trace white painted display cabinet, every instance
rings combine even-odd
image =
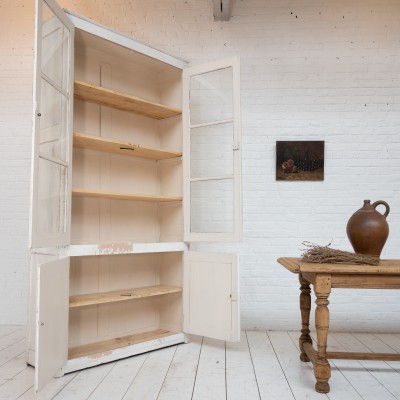
[[[185,341],[185,332],[231,341],[239,340],[238,264],[236,255],[189,252],[189,243],[196,241],[237,241],[241,237],[239,94],[239,65],[236,59],[190,68],[183,62],[83,18],[61,10],[54,0],[38,0],[37,5],[34,116],[34,136],[31,221],[31,275],[28,350],[27,360],[36,368],[36,389],[42,387],[51,377]]]

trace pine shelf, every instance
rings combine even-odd
[[[155,160],[162,160],[175,158],[183,156],[181,152],[176,152],[160,149],[151,148],[132,143],[118,141],[106,138],[95,136],[75,132],[73,136],[73,143],[74,147],[86,148],[98,151],[116,154],[120,155],[144,158]]]
[[[93,190],[81,189],[76,188],[72,190],[72,195],[79,197],[85,197],[106,198],[118,200],[144,201],[147,202],[165,202],[182,201],[182,196],[176,196],[154,195],[138,194],[115,192],[110,192]]]
[[[78,99],[89,101],[98,104],[148,117],[160,120],[171,117],[181,115],[182,110],[174,107],[167,106],[130,95],[122,93],[96,85],[76,80],[74,83],[74,97]]]
[[[162,339],[175,334],[175,332],[163,329],[155,330],[127,336],[111,339],[70,348],[68,352],[68,360],[76,359],[76,358],[89,356],[93,357],[98,356],[100,357],[102,354],[110,352],[114,350],[148,341]]]
[[[182,293],[182,287],[159,285],[154,286],[144,287],[139,288],[100,293],[96,293],[81,295],[70,296],[69,303],[69,307],[71,308],[110,303],[118,302],[164,295],[175,293]]]

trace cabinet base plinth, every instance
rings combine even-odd
[[[184,333],[178,333],[160,329],[152,331],[136,334],[77,347],[69,349],[69,358],[63,369],[63,374],[98,365],[135,355],[162,348],[168,346],[185,342],[185,337]]]

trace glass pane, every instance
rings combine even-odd
[[[45,3],[43,3],[42,28],[42,58],[41,62],[42,72],[54,82],[62,89],[67,91],[69,82],[68,83],[69,69],[69,42],[70,34],[68,30]]]
[[[50,156],[63,161],[68,161],[67,156],[67,140],[69,135],[67,123],[68,119],[68,100],[65,96],[42,78],[41,85],[41,109],[40,126],[39,149],[40,155],[45,156]]]
[[[230,233],[234,231],[234,188],[233,179],[222,179],[220,180],[196,181],[191,183],[191,232],[196,233]]]
[[[39,157],[38,190],[38,214],[37,233],[64,233],[66,230],[66,206],[67,202],[66,195],[67,168]]]
[[[204,127],[191,128],[190,145],[191,173],[191,178],[224,176],[229,175],[233,175],[233,123],[227,123],[225,124],[220,124]]]
[[[191,125],[223,120],[233,118],[233,89],[232,84],[233,80],[232,67],[222,69],[190,77],[190,98],[189,102],[190,110],[190,121]]]

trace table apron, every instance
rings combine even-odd
[[[332,274],[331,281],[332,288],[344,288],[379,289],[400,289],[400,276],[396,275],[350,275],[342,274],[338,275]]]
[[[379,275],[371,274],[367,275],[351,274],[331,274],[331,288],[349,288],[372,289],[400,289],[400,275]],[[309,283],[314,285],[316,280],[316,276],[321,274],[313,273],[301,273],[302,277]]]

